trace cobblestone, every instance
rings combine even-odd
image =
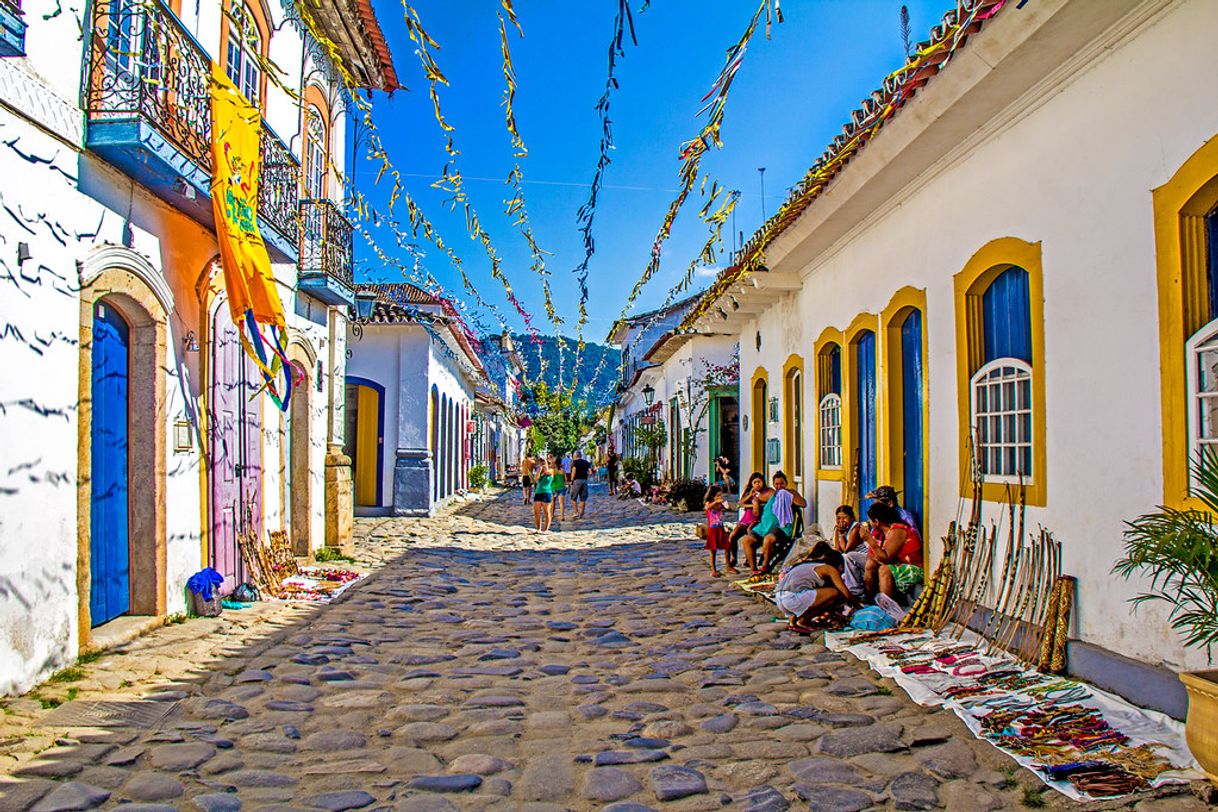
[[[526,810],[694,810],[727,807],[766,812],[797,808],[842,812],[878,808],[1020,809],[1021,788],[1000,772],[1006,761],[945,711],[917,709],[900,692],[887,696],[864,666],[827,651],[817,639],[788,636],[770,610],[709,575],[690,523],[701,518],[607,498],[597,486],[586,519],[566,521],[560,533],[536,534],[517,494],[465,502],[431,519],[359,519],[356,565],[374,574],[331,605],[273,604],[163,628],[82,668],[80,699],[154,698],[174,704],[171,715],[151,730],[115,729],[68,733],[32,727],[44,712],[37,701],[10,699],[0,723],[11,746],[0,765],[0,808],[64,810],[171,806],[215,812],[245,809]],[[1064,799],[1046,792],[1050,808],[1069,808]]]

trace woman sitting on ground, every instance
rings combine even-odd
[[[865,538],[868,534],[866,527],[856,519],[853,507],[849,505],[841,505],[836,509],[834,532],[832,542],[833,548],[844,556],[843,578],[854,597],[862,598],[865,594],[864,576],[869,553]]]
[[[864,578],[866,593],[870,598],[881,592],[897,601],[904,601],[913,587],[923,583],[922,554],[922,540],[916,529],[903,522],[897,509],[881,501],[875,501],[868,509],[867,514],[874,531],[865,539],[869,549]]]
[[[813,627],[826,612],[842,604],[856,602],[841,576],[842,554],[831,547],[828,542],[819,541],[800,562],[783,568],[775,588],[775,600],[778,608],[790,617],[788,629],[801,634],[809,634],[815,631]]]
[[[727,555],[729,572],[733,572],[738,563],[738,544],[742,538],[746,536],[760,515],[753,510],[756,498],[768,492],[764,477],[760,472],[753,472],[750,477],[740,497],[738,506],[740,513],[738,521],[731,533],[728,540],[729,545]]]
[[[757,522],[743,541],[747,560],[752,574],[756,576],[768,572],[774,563],[774,554],[777,547],[789,548],[794,529],[794,507],[806,507],[806,501],[796,491],[788,489],[788,481],[784,472],[778,470],[773,477],[773,490],[754,498],[754,512],[760,514]],[[762,554],[761,566],[757,565],[756,551],[760,547]]]

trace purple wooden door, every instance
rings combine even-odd
[[[225,577],[222,593],[227,594],[246,578],[237,542],[238,533],[247,531],[247,510],[251,505],[255,531],[261,532],[261,421],[257,410],[261,402],[249,400],[258,387],[255,382],[256,368],[244,353],[226,305],[222,303],[213,320],[212,343],[212,437],[210,565]]]

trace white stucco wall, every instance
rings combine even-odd
[[[915,182],[853,232],[802,268],[803,286],[741,329],[742,413],[755,420],[746,388],[756,366],[767,368],[771,394],[781,397],[780,370],[791,352],[805,358],[805,448],[809,467],[813,460],[813,343],[826,327],[845,329],[860,312],[878,314],[900,287],[925,288],[930,415],[927,537],[933,557],[960,498],[955,316],[952,278],[978,249],[995,238],[1011,236],[1043,245],[1046,410],[1048,505],[1027,510],[1028,527],[1046,526],[1063,544],[1063,570],[1079,577],[1076,632],[1082,639],[1135,658],[1179,668],[1204,666],[1203,653],[1186,653],[1166,623],[1162,606],[1144,606],[1135,614],[1127,601],[1143,584],[1115,579],[1108,571],[1120,552],[1124,521],[1155,507],[1163,498],[1159,328],[1151,190],[1166,182],[1185,160],[1218,131],[1212,78],[1218,68],[1218,4],[1196,0],[1176,3],[1085,66],[1023,101],[1003,127]],[[808,482],[805,489],[825,524],[841,495],[838,482]],[[743,465],[750,459],[746,432],[741,431]],[[757,330],[763,338],[760,352],[753,347]],[[996,516],[997,505],[987,504],[987,516]]]
[[[103,248],[132,257],[150,270],[147,286],[166,297],[165,354],[156,360],[164,375],[165,482],[166,612],[185,611],[184,581],[204,564],[203,525],[208,520],[201,483],[204,474],[197,430],[204,389],[200,361],[210,349],[187,350],[184,339],[191,332],[202,343],[198,282],[217,253],[214,236],[84,149],[85,125],[80,105],[83,58],[81,6],[62,6],[54,0],[24,0],[26,57],[0,59],[0,320],[0,455],[0,694],[24,691],[53,670],[70,664],[78,654],[77,527],[90,516],[77,514],[79,407],[80,321],[80,289],[95,251]],[[324,544],[324,459],[330,413],[338,420],[337,442],[341,442],[341,411],[327,408],[331,374],[341,375],[345,327],[340,325],[336,341],[330,341],[324,306],[312,302],[313,317],[294,306],[295,264],[274,266],[291,329],[301,334],[325,363],[322,393],[313,388],[312,531],[314,547]],[[280,419],[277,410],[263,398],[265,526],[273,530],[285,522],[279,498]],[[274,6],[271,58],[287,71],[286,84],[299,89],[302,64],[302,40]],[[289,96],[269,84],[267,118],[275,130],[299,155],[299,112]],[[213,55],[219,52],[219,3],[183,7],[183,23]],[[196,431],[189,451],[174,451],[174,423],[187,420]],[[345,119],[336,115],[332,152],[341,164]],[[17,262],[19,242],[28,245],[30,260]]]

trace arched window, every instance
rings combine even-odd
[[[840,471],[842,462],[841,346],[836,343],[830,343],[819,349],[817,370],[819,399],[818,408],[818,458],[820,469]]]
[[[983,364],[970,378],[970,394],[976,466],[984,479],[1009,482],[1030,482],[1032,475],[1032,354],[1027,270],[1012,265],[994,278],[982,295],[982,325]]]
[[[1191,403],[1189,413],[1189,449],[1193,459],[1204,450],[1218,451],[1218,207],[1204,217],[1205,262],[1204,295],[1196,307],[1203,312],[1208,321],[1189,338],[1186,345],[1188,391]]]
[[[1007,236],[984,245],[955,277],[957,325],[957,357],[960,421],[960,461],[964,494],[971,493],[975,476],[980,478],[983,498],[997,502],[1005,498],[1009,484],[1025,487],[1023,498],[1028,505],[1044,506],[1047,494],[1046,477],[1043,310],[1043,276],[1040,245]]]
[[[306,110],[305,135],[305,176],[306,196],[311,199],[322,199],[325,195],[325,183],[328,160],[328,129],[326,120],[322,111],[316,104],[309,104]]]
[[[752,433],[752,469],[766,473],[768,469],[766,452],[767,438],[767,426],[768,416],[766,412],[767,405],[768,389],[766,373],[764,369],[759,367],[754,374],[754,379],[752,389],[752,405],[750,418]]]
[[[803,481],[804,466],[803,441],[803,360],[797,355],[792,355],[784,367],[783,381],[784,385],[783,399],[784,409],[784,434],[786,455],[784,465],[793,482],[799,483]]]
[[[252,104],[259,105],[262,80],[261,61],[264,50],[263,37],[253,11],[248,5],[243,3],[230,6],[226,58],[226,73],[228,77]]]

